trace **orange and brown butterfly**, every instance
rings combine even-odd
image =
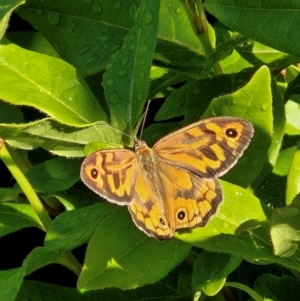
[[[162,138],[150,149],[144,141],[135,139],[135,152],[127,149],[113,149],[96,151],[87,157],[81,165],[81,180],[93,191],[113,203],[120,205],[127,205],[132,218],[137,227],[147,234],[160,240],[171,239],[176,229],[203,227],[216,212],[223,199],[222,189],[217,177],[221,176],[234,166],[249,144],[254,132],[253,126],[243,119],[231,117],[215,117],[199,121],[172,133]]]

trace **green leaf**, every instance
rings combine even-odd
[[[100,223],[89,243],[83,269],[78,281],[78,287],[82,289],[101,289],[111,287],[117,287],[123,289],[136,288],[157,281],[167,274],[185,258],[190,250],[190,246],[178,240],[174,239],[170,241],[160,242],[147,236],[135,227],[126,208],[116,208],[113,212],[105,217]]]
[[[24,122],[23,114],[22,113],[20,109],[21,108],[16,107],[2,101],[0,101],[0,124],[3,123],[20,123]]]
[[[125,37],[121,49],[115,53],[107,66],[107,70],[103,77],[103,83],[104,91],[109,107],[112,120],[117,128],[131,135],[133,128],[139,119],[145,102],[147,97],[148,85],[149,77],[156,40],[156,36],[158,23],[159,0],[141,1],[140,6],[137,11],[137,19],[136,23],[129,31]]]
[[[208,57],[204,65],[204,69],[203,71],[206,77],[208,76],[210,71],[213,67],[214,64],[224,59],[228,56],[229,56],[232,51],[239,45],[246,42],[247,40],[245,37],[241,36],[237,36],[232,38],[232,39],[219,44],[216,48],[214,52]]]
[[[0,5],[0,40],[2,40],[4,34],[7,28],[8,24],[11,14],[15,8],[24,3],[26,2],[23,0],[16,0],[14,1],[2,1],[2,3]]]
[[[300,253],[299,249],[300,243],[300,225],[299,221],[300,219],[300,199],[298,196],[289,207],[287,206],[283,208],[278,208],[274,210],[271,221],[271,230],[270,232],[272,241],[274,248],[274,254],[278,256],[285,257],[291,257],[297,252],[300,258]]]
[[[222,250],[222,252],[235,255],[255,263],[267,264],[275,262],[289,268],[296,269],[300,267],[300,257],[297,251],[293,257],[287,258],[282,258],[273,254],[273,247],[270,240],[270,230],[268,224],[263,222],[267,220],[267,217],[271,215],[271,209],[260,203],[258,199],[250,192],[240,187],[221,181],[224,194],[224,201],[215,217],[212,218],[204,228],[196,228],[191,231],[184,229],[175,233],[175,237],[193,245],[199,247],[215,252]]]
[[[239,60],[238,62],[235,63],[232,57],[231,61],[240,68],[239,70],[252,66],[256,66],[267,65],[272,72],[276,68],[272,68],[273,64],[279,64],[279,61],[287,61],[290,57],[290,56],[275,49],[259,43],[255,41],[248,40],[248,42],[240,44],[235,50],[236,55],[235,58],[237,57],[237,53],[240,57]],[[229,72],[232,70],[233,66],[228,65],[229,61],[230,61],[228,57],[225,60],[221,62],[224,67],[224,71]],[[244,64],[246,63],[241,64],[237,63],[245,59],[248,63],[248,65]],[[277,69],[279,66],[277,65]],[[231,67],[231,69],[227,68]]]
[[[233,184],[222,181],[221,182],[224,195],[224,200],[215,216],[211,218],[211,219],[205,227],[196,228],[192,230],[184,229],[175,233],[176,237],[184,241],[193,245],[197,245],[206,242],[207,239],[211,237],[217,237],[221,234],[229,234],[234,235],[239,229],[250,222],[253,223],[252,227],[254,228],[260,225],[260,223],[266,220],[267,218],[266,214],[270,215],[269,210],[251,193],[247,190]]]
[[[67,190],[55,192],[50,194],[53,197],[57,198],[63,205],[66,209],[67,211],[72,210],[78,208],[80,208],[98,203],[100,199],[99,196],[91,191],[86,191],[75,186]]]
[[[46,161],[35,166],[26,174],[26,176],[35,190],[41,192],[50,192],[66,190],[72,186],[78,181],[81,162],[81,160],[72,159],[68,159],[60,157]]]
[[[104,1],[96,4],[92,2],[80,0],[75,1],[71,6],[61,2],[55,3],[55,10],[52,2],[37,2],[33,0],[28,0],[17,12],[20,16],[41,32],[64,58],[73,65],[84,75],[93,74],[105,68],[112,53],[119,49],[122,40],[136,21],[137,9],[141,1],[125,0],[118,2],[111,0]],[[205,60],[203,48],[197,37],[194,33],[181,2],[177,1],[160,0],[159,23],[155,59],[166,65],[180,66],[186,72],[191,72],[195,69],[200,70]]]
[[[293,95],[289,101],[288,100],[285,106],[287,122],[286,123],[286,134],[291,136],[295,136],[300,135],[300,119],[299,121],[300,107],[299,105],[300,101],[300,96],[298,95]],[[298,141],[298,139],[295,140]]]
[[[124,1],[120,2],[110,1],[105,1],[101,3],[88,2],[84,1],[76,1],[71,5],[61,2],[55,3],[55,10],[52,2],[37,2],[33,0],[29,0],[18,12],[21,17],[26,20],[41,32],[59,52],[61,56],[71,63],[84,75],[93,74],[102,69],[106,66],[109,57],[117,48],[130,27],[132,27],[137,5],[140,1]]]
[[[45,246],[59,251],[64,250],[70,250],[75,248],[87,242],[94,232],[99,223],[116,209],[115,206],[108,203],[98,203],[91,206],[87,206],[76,210],[72,210],[61,214],[51,223],[45,239]]]
[[[255,192],[256,196],[262,201],[267,204],[269,204],[275,207],[282,207],[286,205],[286,178],[289,171],[290,167],[294,154],[296,150],[296,147],[292,147],[285,149],[280,152],[275,165],[270,175],[268,175]]]
[[[25,105],[33,107],[45,113],[63,123],[68,125],[81,126],[101,120],[106,120],[106,116],[86,84],[79,74],[76,73],[76,69],[62,60],[26,50],[6,41],[0,44],[0,71],[2,78],[0,82],[0,98],[11,104],[18,105]],[[21,60],[25,63],[20,64]]]
[[[8,188],[2,188],[1,186],[0,191],[0,203],[9,201],[13,201],[17,200],[18,195],[20,191],[18,189]]]
[[[152,66],[150,76],[150,78],[148,94],[149,99],[161,98],[162,97],[169,95],[171,92],[169,88],[170,86],[181,83],[190,78],[189,76],[182,74],[176,72],[168,69],[155,66]],[[153,105],[153,100],[152,103]]]
[[[208,78],[197,80],[191,80],[181,87],[175,90],[166,100],[155,117],[156,122],[176,117],[184,116],[184,124],[188,124],[199,120],[200,118],[207,109],[214,98],[217,98],[221,95],[228,95],[233,96],[232,92],[247,84],[251,78],[255,70],[250,70],[250,72],[245,72],[245,71],[235,74],[224,74],[210,78]],[[238,109],[242,109],[248,106],[248,102],[245,98],[244,100],[236,103],[236,106],[231,106],[229,111],[225,113],[230,116],[237,114]],[[243,89],[241,89],[241,93],[243,93]],[[246,98],[247,94],[243,97]]]
[[[38,247],[33,250],[26,258],[23,262],[22,268],[17,268],[9,270],[0,271],[0,300],[5,300],[10,301],[15,299],[25,276],[30,274],[34,271],[42,267],[54,262],[59,258],[60,254],[59,252],[55,251],[42,247]]]
[[[273,104],[272,103],[273,111],[273,133],[271,139],[272,139],[271,144],[267,152],[267,158],[264,164],[260,173],[251,186],[254,189],[256,189],[271,171],[275,165],[281,149],[283,139],[285,132],[286,121],[284,105],[282,98],[278,90],[276,83],[272,80],[271,86],[272,90],[272,94]]]
[[[281,0],[273,2],[265,1],[251,1],[243,2],[232,0],[207,0],[205,3],[205,7],[209,13],[213,15],[224,24],[233,30],[261,43],[277,49],[284,52],[292,54],[296,56],[300,56],[300,52],[295,41],[299,41],[300,37],[300,33],[297,29],[300,25],[300,4],[296,1],[289,1]]]
[[[12,269],[6,270],[1,270],[0,273],[0,297],[2,300],[13,301],[15,300],[17,294],[23,280],[23,277],[19,277],[19,272],[23,271],[22,270],[21,268],[16,268]]]
[[[270,85],[270,74],[268,68],[262,66],[254,75],[252,79],[244,87],[230,95],[222,96],[213,100],[213,101],[201,118],[216,116],[233,116],[240,117],[252,123],[255,129],[254,137],[243,157],[239,159],[237,166],[228,172],[223,178],[228,182],[237,183],[241,186],[246,187],[253,181],[261,169],[267,158],[267,151],[270,146],[273,127],[272,104],[272,97]],[[244,172],[246,164],[247,166],[247,173]]]
[[[10,145],[16,148],[26,149],[29,150],[41,147],[54,154],[66,157],[84,157],[83,147],[87,144],[96,141],[102,144],[102,148],[108,148],[120,146],[120,133],[116,132],[112,127],[105,123],[95,123],[83,128],[76,128],[61,124],[50,118],[46,118],[41,120],[36,121],[25,124],[0,124],[0,130],[1,138],[5,140]]]
[[[0,237],[15,232],[24,228],[31,227],[37,227],[41,228],[43,227],[37,215],[30,204],[6,203],[0,204],[0,221],[1,219],[0,228]]]
[[[13,43],[18,45],[19,46],[28,50],[36,52],[50,56],[58,58],[62,58],[60,56],[46,38],[40,33],[36,31],[11,31],[6,33],[6,37]]]
[[[255,289],[258,293],[266,298],[270,298],[273,301],[298,301],[300,298],[300,292],[299,281],[293,278],[285,276],[279,277],[269,274],[263,274],[256,280],[255,285]]]
[[[296,69],[298,74],[296,76],[293,80],[288,83],[288,86],[284,96],[285,100],[287,100],[291,98],[291,96],[295,95],[299,95],[300,93],[300,79],[299,68],[294,67]]]
[[[128,290],[126,291],[114,288],[110,288],[109,290],[83,291],[75,288],[65,287],[48,283],[29,280],[23,282],[21,289],[15,301],[24,301],[30,295],[31,300],[41,300],[45,301],[62,300],[90,301],[109,300],[127,301],[130,300],[159,300],[170,301],[174,300],[183,301],[189,301],[190,298],[179,295],[175,290],[164,284],[159,283],[142,287],[134,290]]]
[[[198,255],[195,264],[193,274],[192,283],[194,291],[203,290],[206,295],[212,296],[218,293],[222,288],[225,282],[228,275],[238,267],[242,260],[240,257],[236,257],[232,255],[228,254],[220,253],[215,253],[204,251]]]
[[[286,204],[288,205],[292,203],[293,199],[300,193],[300,144],[299,144],[294,154],[292,162],[290,166],[290,168],[287,179],[286,200]]]

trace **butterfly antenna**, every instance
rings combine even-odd
[[[151,100],[148,100],[144,115],[140,131],[140,138],[139,138],[141,141],[142,134],[144,129],[145,123],[149,109],[150,104]]]

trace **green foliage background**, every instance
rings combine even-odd
[[[33,248],[20,266],[0,271],[0,300],[24,300],[29,294],[32,300],[72,299],[77,300],[139,300],[143,299],[180,300],[222,300],[234,296],[235,300],[299,300],[300,236],[300,169],[299,143],[300,129],[299,89],[300,33],[300,3],[296,1],[265,1],[207,0],[203,2],[199,0],[132,0],[14,1],[4,0],[0,4],[0,157],[18,183],[12,188],[0,187],[0,238],[28,227],[36,227],[45,232],[44,245]],[[150,125],[144,130],[143,137],[150,145],[167,133],[203,118],[214,116],[237,116],[251,122],[255,129],[255,135],[248,149],[235,167],[221,179],[225,200],[218,213],[204,228],[177,232],[171,241],[160,242],[146,236],[134,226],[126,209],[107,203],[80,184],[79,173],[81,162],[85,156],[98,149],[130,146],[139,129],[148,98],[159,109]],[[78,276],[77,288],[29,280],[24,277],[54,262],[67,267]],[[36,30],[27,32],[7,31],[12,11],[32,25]],[[71,250],[87,244],[84,262],[80,263]],[[215,18],[211,24],[205,20],[208,13]],[[61,212],[54,219],[53,210]]]

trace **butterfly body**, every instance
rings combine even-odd
[[[135,152],[126,149],[104,150],[97,151],[86,158],[81,166],[81,177],[84,183],[94,191],[111,202],[121,205],[127,205],[136,226],[147,234],[161,240],[171,238],[176,230],[182,228],[188,228],[203,227],[216,212],[223,199],[222,188],[216,177],[224,174],[234,165],[249,143],[254,131],[251,124],[239,118],[225,117],[217,117],[200,121],[168,135],[160,140],[150,149],[145,142],[135,139]]]

